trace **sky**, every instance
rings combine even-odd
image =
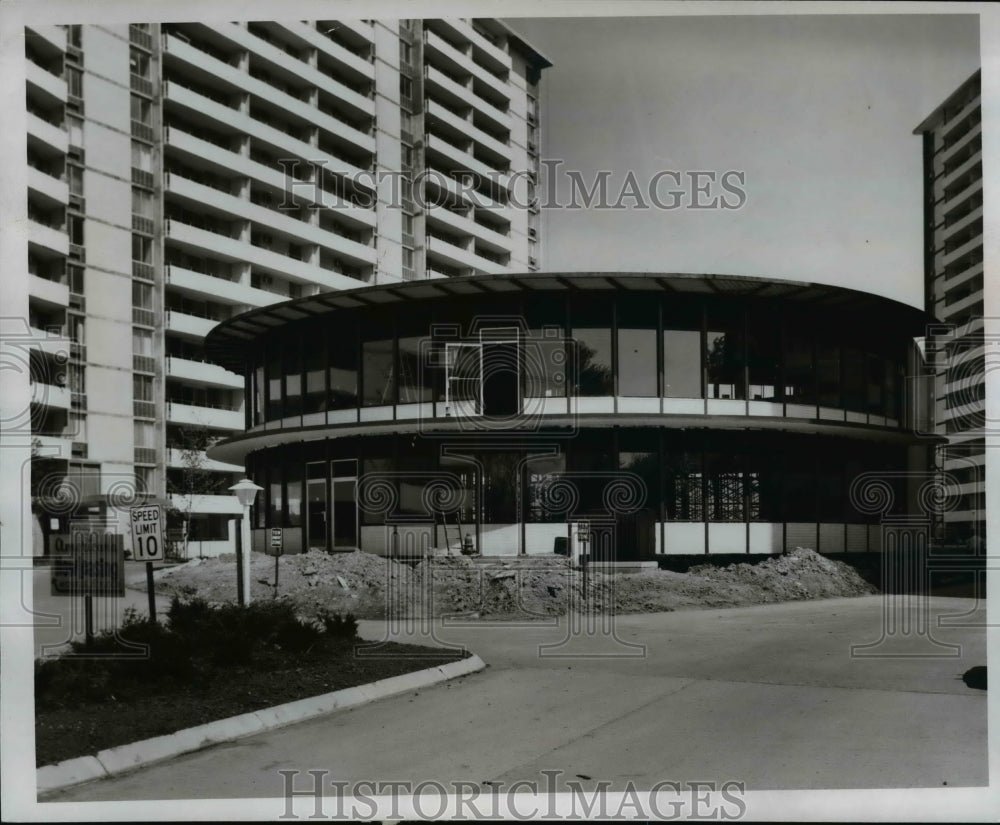
[[[976,15],[837,15],[511,19],[507,21],[554,64],[543,72],[542,155],[556,171],[543,186],[543,268],[550,271],[660,271],[770,276],[856,287],[920,306],[923,300],[922,147],[912,130],[980,66],[978,17]],[[617,200],[631,170],[640,187],[640,198],[622,198],[623,209],[554,208],[571,201],[570,170],[578,171],[588,190],[603,169],[611,204]],[[655,208],[647,188],[659,171],[681,172],[681,188],[673,176],[660,175],[655,190],[662,205],[681,204],[673,209]],[[701,194],[692,193],[690,171],[715,172],[715,181],[700,175]],[[724,172],[744,173],[726,179],[744,198],[720,188]],[[714,201],[740,208],[689,208]]]

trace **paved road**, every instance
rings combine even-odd
[[[567,626],[506,627],[485,623],[466,628],[436,627],[437,642],[468,645],[491,666],[469,677],[195,753],[128,775],[55,794],[51,801],[280,797],[284,789],[279,769],[326,770],[336,780],[485,781],[541,780],[543,770],[562,770],[561,782],[582,776],[584,788],[603,780],[649,787],[662,780],[739,780],[749,789],[974,787],[987,783],[985,693],[965,686],[960,677],[970,666],[986,663],[983,627],[934,628],[934,637],[960,646],[958,658],[851,658],[849,646],[878,640],[882,623],[882,596],[738,608],[618,617],[614,625],[617,640],[604,635],[578,636],[540,656],[539,645],[559,645]],[[960,599],[934,599],[934,617],[966,613],[975,603]],[[915,654],[934,651],[927,637],[911,636],[898,646]],[[368,639],[382,638],[385,625],[366,621],[362,629]],[[957,621],[974,625],[984,620],[981,610]],[[268,816],[281,815],[284,803],[276,800]]]

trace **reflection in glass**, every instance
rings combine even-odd
[[[701,389],[701,333],[695,330],[686,330],[664,329],[663,334],[664,360],[664,397],[677,398],[700,398],[702,394]]]
[[[396,380],[394,368],[393,340],[390,327],[376,322],[369,322],[362,326],[362,374],[363,406],[374,406],[394,404]]]
[[[752,311],[748,316],[747,349],[749,388],[749,396],[750,400],[771,401],[781,400],[780,375],[781,345],[779,319],[775,314],[756,311]]]
[[[706,487],[708,520],[718,522],[743,521],[745,512],[744,489],[744,476],[741,455],[729,452],[706,451]]]
[[[328,348],[329,397],[328,406],[333,410],[357,407],[358,381],[357,330],[355,324],[335,317],[329,326]]]
[[[817,345],[817,376],[819,404],[826,407],[841,407],[840,366],[841,351],[837,341],[821,333]]]
[[[266,416],[267,420],[274,420],[280,418],[282,409],[281,392],[282,383],[281,372],[282,362],[281,353],[276,340],[272,339],[268,344],[267,357],[267,383]]]
[[[326,406],[326,379],[325,370],[327,357],[325,343],[320,334],[320,328],[313,326],[306,328],[303,350],[305,378],[305,393],[303,403],[303,413],[309,413],[322,412]]]
[[[618,307],[618,395],[628,397],[657,397],[657,343],[658,309],[655,302],[620,299]]]
[[[745,399],[744,372],[744,364],[743,315],[741,311],[730,311],[720,307],[710,311],[708,329],[706,337],[706,363],[708,379],[707,390],[709,398],[720,399]]]
[[[577,396],[609,396],[613,394],[611,330],[611,305],[606,303],[602,305],[584,304],[574,305],[572,309],[572,336],[576,349],[575,361],[571,365],[571,394]]]
[[[285,417],[300,415],[302,410],[302,387],[301,364],[298,337],[289,335],[285,338],[283,349],[283,368],[285,387],[285,395],[283,415]]]

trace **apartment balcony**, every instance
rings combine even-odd
[[[450,266],[461,268],[472,268],[476,273],[493,274],[499,274],[506,271],[506,267],[478,256],[473,251],[465,249],[435,237],[427,236],[426,241],[426,247],[428,255],[428,266],[432,266],[429,258],[433,257],[443,261]]]
[[[494,138],[473,125],[471,121],[465,120],[454,113],[436,101],[427,100],[425,111],[425,118],[431,118],[441,122],[455,132],[473,140],[493,155],[503,159],[504,163],[509,165],[512,155],[511,147]],[[432,131],[435,123],[424,120]]]
[[[68,285],[51,281],[33,274],[29,274],[28,279],[29,299],[51,308],[51,307],[66,308],[69,304],[69,289]]]
[[[244,378],[216,364],[182,358],[174,356],[168,356],[166,360],[166,377],[181,380],[190,385],[231,389],[244,389]]]
[[[66,52],[67,38],[66,31],[58,25],[52,24],[31,24],[25,26],[25,39],[37,51],[47,58],[57,57]]]
[[[221,32],[234,43],[285,71],[295,75],[305,82],[319,87],[335,95],[343,102],[358,112],[370,115],[374,113],[374,101],[358,93],[315,68],[237,24],[233,24],[232,29],[225,29]],[[353,77],[370,82],[374,80],[375,72],[373,64],[364,60],[302,23],[290,26],[283,24],[296,38],[307,40],[311,46],[323,52],[325,56]]]
[[[174,265],[166,265],[166,283],[169,288],[196,299],[209,300],[254,308],[269,305],[287,300],[287,297],[253,287],[210,275],[193,271]],[[180,313],[170,312],[170,316],[180,316]]]
[[[457,147],[437,136],[428,134],[425,138],[425,150],[428,156],[426,165],[431,169],[441,168],[456,169],[471,172],[483,178],[494,181],[502,188],[506,190],[510,189],[510,175],[504,171],[500,171],[477,159],[471,154]],[[434,157],[445,160],[440,166],[435,164]]]
[[[948,253],[940,252],[935,257],[935,267],[939,268],[947,266],[953,262],[960,259],[977,248],[982,246],[983,240],[982,235],[980,234]]]
[[[481,243],[489,248],[502,253],[510,253],[513,245],[512,239],[486,227],[469,218],[458,215],[443,206],[429,206],[427,210],[427,217],[430,222],[445,226],[464,235],[472,235]]]
[[[218,78],[308,122],[339,136],[365,151],[375,153],[375,137],[365,133],[289,94],[231,65],[220,60],[173,35],[163,37],[165,53],[200,71],[208,71]],[[342,84],[317,72],[325,81],[322,86],[349,107],[353,113],[370,116],[374,114],[374,101],[360,95]],[[258,39],[259,43],[266,46],[266,42]]]
[[[947,202],[940,202],[935,204],[936,216],[936,220],[940,220],[942,215],[950,205],[961,203],[972,195],[977,192],[981,192],[983,188],[983,182],[981,177],[972,182],[962,190],[954,194],[948,198]]]
[[[487,94],[494,99],[499,99],[502,105],[506,105],[510,99],[510,89],[507,83],[476,63],[472,56],[457,48],[433,31],[425,30],[425,54],[442,61],[456,72],[470,75],[490,90]]]
[[[29,195],[47,208],[67,205],[69,198],[68,183],[30,166],[28,166],[28,185]]]
[[[939,177],[935,185],[935,192],[939,191],[943,193],[953,182],[959,179],[973,168],[976,164],[981,163],[982,157],[982,153],[978,152],[949,173]]]
[[[953,303],[943,306],[938,306],[938,313],[945,320],[961,313],[971,308],[978,308],[981,315],[983,311],[984,294],[982,289],[978,289],[967,296]]]
[[[215,514],[241,516],[244,510],[234,495],[182,495],[172,494],[168,497],[171,507],[181,511],[196,514]]]
[[[231,464],[211,459],[202,450],[191,457],[197,462],[198,469],[212,471],[242,473],[246,471],[244,466]],[[167,448],[167,467],[182,468],[189,466],[183,450],[175,448]]]
[[[512,219],[512,212],[511,208],[500,203],[479,192],[472,193],[465,187],[442,172],[424,176],[423,181],[425,186],[433,186],[442,191],[451,194],[453,198],[471,206],[476,206],[500,217],[509,224]],[[433,196],[425,194],[425,202],[433,202]]]
[[[25,63],[27,90],[29,98],[39,102],[46,107],[50,107],[65,103],[67,99],[68,89],[66,81],[62,78],[53,74],[29,59]]]
[[[29,145],[47,155],[59,154],[65,155],[69,149],[68,134],[63,127],[55,125],[33,113],[29,111],[26,116]]]
[[[471,42],[475,53],[486,62],[501,71],[510,71],[512,64],[510,55],[483,36],[467,21],[456,18],[446,18],[434,21],[435,25],[441,25],[447,28],[454,36]]]
[[[492,105],[482,98],[474,93],[472,89],[458,83],[439,69],[428,65],[425,69],[425,86],[432,96],[438,96],[454,105],[467,106],[473,106],[499,128],[508,131],[512,128],[512,120],[511,116]]]
[[[43,354],[64,360],[69,357],[70,347],[70,341],[60,332],[52,332],[34,327],[29,327],[31,338],[28,348]]]
[[[244,415],[242,411],[220,408],[199,406],[174,402],[167,402],[167,419],[168,423],[187,425],[215,430],[234,431],[243,431],[245,424]]]
[[[375,74],[374,64],[360,57],[339,44],[326,37],[316,30],[314,26],[299,22],[292,23],[282,23],[283,27],[295,36],[320,52],[327,58],[338,65],[340,69],[368,80],[374,80]],[[362,36],[370,41],[368,35]]]
[[[73,439],[71,437],[39,434],[32,434],[32,444],[37,447],[39,455],[49,459],[70,460],[72,456]]]
[[[981,105],[981,96],[978,95],[968,102],[961,110],[956,113],[936,131],[940,137],[942,144],[944,139],[949,136],[952,129],[955,125],[960,123]]]
[[[69,410],[71,405],[71,394],[68,387],[57,385],[31,381],[31,403],[37,405],[54,409]]]
[[[216,208],[243,219],[251,221],[268,230],[281,233],[294,243],[319,245],[354,264],[373,265],[378,257],[375,249],[323,229],[317,225],[309,224],[295,218],[286,212],[271,209],[177,175],[168,173],[165,177],[166,191],[189,200],[195,205],[202,204]]]
[[[47,257],[58,256],[67,256],[69,252],[69,238],[64,230],[45,225],[29,219],[27,223],[29,246],[34,246],[41,250],[43,255]]]
[[[165,327],[167,331],[186,338],[197,340],[203,339],[213,327],[217,325],[219,321],[192,315],[175,310],[167,310],[165,314]]]
[[[939,150],[934,160],[934,174],[940,174],[943,170],[945,164],[955,155],[959,152],[978,136],[982,136],[982,128],[981,123],[973,127],[961,138],[946,149]]]
[[[961,231],[977,220],[981,220],[983,216],[983,207],[979,206],[971,211],[965,216],[946,227],[942,227],[935,232],[935,244],[939,246],[943,245],[948,239]]]

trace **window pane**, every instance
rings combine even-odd
[[[878,415],[884,415],[885,403],[884,393],[885,389],[885,361],[881,357],[871,354],[867,355],[867,406],[869,414]]]
[[[562,301],[541,299],[530,303],[524,311],[530,332],[524,348],[525,394],[527,398],[566,397],[566,365],[565,307]]]
[[[414,309],[400,320],[399,339],[399,403],[425,402],[433,400],[432,370],[424,369],[421,357],[421,344],[426,341],[425,348],[429,345],[430,327],[430,315],[424,311]]]
[[[821,332],[817,345],[817,369],[819,402],[820,406],[835,407],[841,407],[840,380],[840,363],[841,355],[839,342],[831,339],[828,333]]]
[[[740,521],[744,520],[744,479],[741,455],[730,452],[710,451],[706,453],[706,487],[708,520],[719,522]]]
[[[274,420],[280,418],[282,409],[281,396],[282,379],[281,372],[282,361],[278,341],[272,338],[268,343],[267,362],[267,381],[266,420]]]
[[[667,519],[673,521],[704,521],[701,453],[697,452],[678,450],[667,450],[664,455],[663,463],[664,483],[664,501]],[[691,552],[698,552],[697,548]]]
[[[286,499],[287,515],[286,526],[294,527],[298,527],[302,525],[302,481],[297,478],[293,479],[289,478],[286,485]]]
[[[325,337],[321,326],[311,325],[304,328],[304,342],[303,351],[305,378],[305,392],[303,404],[303,413],[311,413],[323,411],[326,406],[326,356]]]
[[[611,309],[609,304],[575,304],[572,308],[572,337],[576,350],[576,357],[571,363],[572,373],[571,394],[578,396],[608,396],[613,394],[611,330]]]
[[[254,371],[253,376],[253,395],[252,424],[257,425],[262,423],[264,419],[264,404],[263,400],[264,390],[264,371],[263,366],[257,366]]]
[[[358,374],[357,329],[354,323],[335,319],[329,329],[328,349],[329,379],[329,409],[335,410],[356,407],[358,398]]]
[[[619,396],[644,397],[655,397],[657,393],[657,339],[658,313],[656,304],[647,300],[641,303],[623,299],[618,304],[618,392]]]
[[[480,454],[483,467],[483,524],[509,524],[519,521],[518,508],[520,490],[519,465],[523,455],[519,452],[507,452],[487,451]]]
[[[663,335],[664,357],[664,397],[689,398],[701,398],[701,336],[700,331],[664,329]]]
[[[565,522],[570,515],[565,511],[557,509],[561,503],[569,503],[569,498],[564,498],[550,494],[550,489],[567,467],[564,453],[554,456],[543,456],[529,460],[527,464],[527,521],[535,523]]]
[[[845,347],[843,351],[843,379],[844,383],[843,392],[843,404],[846,409],[859,412],[867,412],[867,358],[862,350],[852,347]]]
[[[786,385],[785,389],[786,401],[790,403],[807,404],[816,404],[815,389],[815,372],[813,348],[813,331],[809,326],[801,322],[788,321],[785,328],[785,337]]]
[[[730,310],[722,307],[712,307],[709,312],[706,354],[706,363],[708,375],[707,397],[723,399],[745,399],[744,374],[744,353],[743,312],[739,308]]]
[[[368,321],[362,325],[362,371],[363,405],[368,406],[386,405],[395,403],[395,375],[391,327],[387,324],[375,321]]]
[[[748,311],[747,328],[747,354],[749,381],[749,396],[750,400],[774,401],[781,400],[782,396],[780,385],[780,327],[778,314],[755,308]]]
[[[302,389],[301,362],[298,336],[290,335],[284,339],[283,346],[282,372],[285,384],[285,404],[283,412],[284,417],[300,415],[302,410],[301,397]]]
[[[278,469],[272,469],[270,476],[268,503],[268,526],[273,527],[283,526],[283,495],[282,472]]]

